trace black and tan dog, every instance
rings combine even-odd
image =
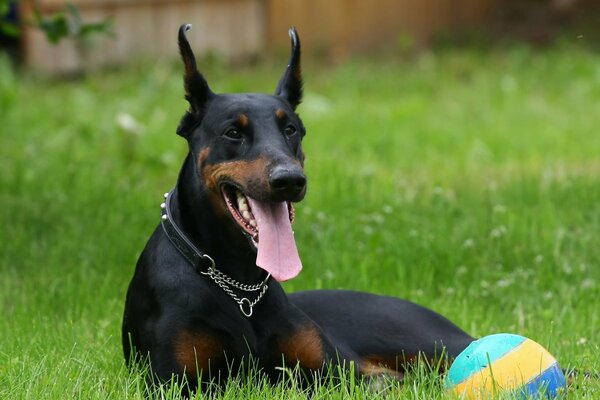
[[[300,63],[300,43],[295,29],[290,30],[292,46],[291,58],[274,94],[214,94],[197,68],[194,55],[186,38],[190,25],[183,25],[179,32],[179,46],[185,67],[184,86],[190,107],[176,131],[189,143],[189,153],[183,164],[175,190],[165,195],[160,221],[139,259],[127,296],[122,334],[125,355],[129,362],[132,357],[149,357],[153,375],[162,380],[185,375],[192,384],[217,380],[221,384],[250,359],[269,377],[276,381],[282,365],[298,367],[309,377],[329,366],[354,363],[359,375],[388,373],[401,377],[406,363],[421,354],[431,359],[445,350],[450,359],[461,352],[473,339],[445,318],[427,309],[404,300],[353,291],[320,290],[285,294],[279,282],[294,278],[302,268],[292,233],[293,203],[303,200],[307,182],[303,171],[304,157],[301,145],[306,130],[295,110],[302,98],[302,81]]]

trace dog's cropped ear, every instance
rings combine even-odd
[[[280,96],[287,100],[294,110],[301,103],[303,91],[302,85],[303,86],[300,61],[301,55],[301,47],[299,38],[295,26],[289,29],[289,35],[291,39],[291,46],[292,44],[291,54],[288,65],[276,88],[275,95]]]
[[[190,103],[190,108],[177,129],[177,133],[186,138],[190,131],[191,125],[197,125],[202,119],[208,101],[214,94],[210,89],[207,82],[201,73],[198,71],[195,56],[187,39],[186,32],[192,29],[192,24],[184,24],[179,28],[178,39],[179,50],[185,67],[184,76],[185,99]]]

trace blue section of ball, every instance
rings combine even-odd
[[[548,398],[556,397],[559,389],[566,387],[566,380],[562,370],[559,364],[555,363],[534,380],[530,381],[524,388],[524,393],[530,397],[535,397],[539,395],[541,388]]]

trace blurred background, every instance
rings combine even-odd
[[[212,52],[230,60],[251,59],[288,45],[286,31],[291,24],[298,27],[307,54],[338,62],[354,54],[391,49],[412,50],[422,48],[438,41],[458,38],[480,40],[482,35],[496,39],[514,38],[542,45],[551,43],[561,29],[577,25],[581,36],[598,27],[598,10],[600,2],[593,0],[387,0],[368,1],[348,0],[185,0],[170,1],[152,0],[77,0],[67,3],[62,0],[2,0],[2,51],[8,51],[27,68],[54,73],[70,73],[94,66],[113,65],[125,62],[133,57],[175,57],[177,49],[173,44],[175,28],[184,22],[194,22],[191,38],[200,54]]]

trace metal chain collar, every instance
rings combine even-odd
[[[253,308],[262,298],[268,288],[268,281],[270,277],[270,273],[260,284],[252,285],[243,284],[236,281],[227,275],[212,266],[206,272],[202,271],[201,273],[210,277],[226,293],[239,305],[240,310],[244,316],[248,317],[252,316]],[[260,291],[256,299],[252,301],[246,297],[239,298],[233,291],[231,287],[248,292]]]
[[[240,310],[243,315],[247,317],[251,317],[253,313],[253,307],[262,299],[268,288],[268,282],[271,277],[270,273],[260,284],[249,285],[239,282],[217,269],[214,260],[209,256],[198,250],[177,226],[172,218],[170,210],[171,191],[164,194],[165,201],[161,205],[161,224],[168,238],[189,263],[193,265],[200,274],[207,276],[212,280],[239,305]],[[254,292],[261,291],[253,302],[247,297],[238,297],[231,288],[247,292]],[[196,260],[209,260],[210,266],[204,270],[198,268]]]

